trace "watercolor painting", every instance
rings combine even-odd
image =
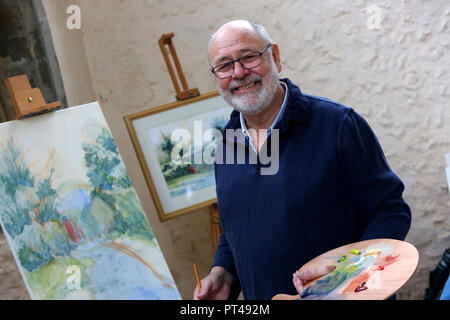
[[[346,299],[347,295],[364,291],[369,288],[372,290],[381,289],[381,272],[397,262],[400,256],[394,245],[380,241],[360,250],[354,249],[343,252],[339,255],[331,255],[323,258],[323,262],[336,265],[336,269],[328,275],[318,280],[302,292],[301,299]]]
[[[32,299],[177,299],[181,298],[157,241],[151,228],[98,103],[92,103],[26,119],[0,124],[0,222],[28,291]]]
[[[228,121],[230,112],[230,107],[225,107],[220,109],[199,114],[194,117],[149,129],[148,132],[162,172],[169,191],[172,198],[179,197],[215,185],[214,169],[213,164],[203,160],[203,156],[206,152],[213,159],[215,151],[215,147],[219,138],[218,133],[223,132]],[[187,130],[189,139],[185,139],[177,143],[172,140],[172,133],[178,129]],[[198,132],[201,136],[201,147],[195,148],[194,139],[194,134],[196,134],[194,127],[196,122],[200,124],[203,132]],[[174,161],[173,150],[179,153],[179,161]],[[195,160],[200,158],[200,162]],[[209,129],[217,130],[216,132]]]
[[[196,97],[151,108],[132,114],[124,116],[125,122],[145,179],[160,219],[164,221],[204,208],[208,207],[217,201],[213,163],[217,144],[233,110],[223,99],[217,91],[212,91]]]

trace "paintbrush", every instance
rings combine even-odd
[[[196,278],[198,285],[200,291],[202,288],[198,273],[195,262],[194,265],[193,263]]]

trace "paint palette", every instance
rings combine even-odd
[[[333,272],[307,283],[301,295],[292,296],[288,295],[277,295],[272,299],[307,299],[324,300],[328,299],[339,300],[380,300],[387,299],[400,289],[411,277],[417,268],[419,256],[416,248],[408,242],[390,239],[375,239],[350,244],[329,251],[315,258],[303,266],[300,270],[313,269],[326,265],[337,265]]]

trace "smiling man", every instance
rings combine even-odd
[[[265,131],[269,128],[279,113],[285,94],[285,85],[279,82],[278,75],[282,68],[280,58],[278,45],[273,43],[262,26],[244,21],[233,21],[219,29],[210,40],[209,47],[210,70],[216,75],[217,86],[224,100],[243,116],[239,120],[244,121],[243,115],[245,115],[245,121],[249,130],[250,137],[255,141],[257,150],[261,149],[266,137]],[[255,28],[258,28],[260,37],[255,38]],[[234,32],[237,28],[240,32]]]
[[[279,293],[294,294],[302,290],[304,282],[333,269],[325,266],[309,272],[296,272],[300,267],[314,257],[331,249],[353,242],[376,238],[391,238],[403,240],[409,230],[411,219],[410,209],[402,198],[404,186],[388,165],[378,140],[365,120],[352,109],[327,99],[304,94],[288,79],[279,79],[278,74],[282,68],[279,47],[270,38],[262,25],[244,20],[227,22],[211,37],[208,49],[210,68],[222,97],[234,108],[226,129],[243,131],[245,150],[258,155],[256,163],[215,163],[215,175],[221,226],[223,230],[209,275],[201,280],[202,290],[194,289],[194,299],[229,299],[235,287],[242,287],[244,299],[269,299]],[[261,150],[274,143],[278,144],[279,169],[275,174],[262,175],[259,169],[264,165],[261,160]],[[224,141],[217,146],[225,154],[240,141]]]

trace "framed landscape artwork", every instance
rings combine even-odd
[[[213,204],[216,200],[214,169],[213,164],[216,144],[229,119],[232,109],[222,98],[216,90],[188,100],[179,101],[125,116],[124,118],[148,186],[157,209],[159,217],[163,221]]]

